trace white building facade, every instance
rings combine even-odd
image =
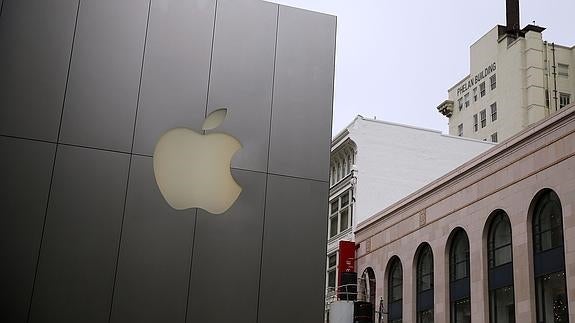
[[[495,142],[499,142],[506,139],[530,125],[558,111],[573,101],[575,93],[575,46],[569,47],[544,41],[542,34],[545,28],[529,24],[523,29],[510,32],[507,27],[498,25],[470,46],[470,74],[457,83],[448,90],[448,99],[436,108],[449,119],[449,134]]]
[[[356,224],[365,220],[370,216],[413,192],[493,146],[493,144],[477,140],[442,134],[438,131],[369,119],[359,116],[332,140],[328,226],[327,267],[326,284],[328,291],[328,296],[332,296],[337,283],[338,245],[340,240],[353,241]]]

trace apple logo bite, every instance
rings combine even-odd
[[[229,135],[222,133],[205,134],[205,131],[213,129],[220,125],[225,119],[227,112],[227,108],[219,108],[207,116],[202,127],[204,134],[200,134],[186,128],[177,128],[167,131],[157,142],[153,156],[153,165],[155,178],[161,193],[169,205],[176,210],[182,210],[196,207],[201,208],[213,214],[220,214],[228,210],[238,197],[242,189],[235,181],[231,174],[231,160],[234,154],[242,147],[239,141]]]

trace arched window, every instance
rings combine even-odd
[[[417,292],[416,304],[417,308],[417,323],[432,323],[434,318],[434,313],[433,309],[434,303],[434,290],[433,267],[433,256],[431,248],[428,244],[424,244],[419,248],[419,252],[417,254],[416,286]]]
[[[551,190],[544,190],[536,199],[533,209],[532,227],[533,237],[534,271],[536,292],[537,314],[537,322],[569,322],[568,303],[566,288],[564,247],[563,236],[562,210],[560,201],[556,193]]]
[[[450,273],[450,315],[452,323],[471,322],[470,285],[469,271],[470,266],[469,251],[469,243],[467,235],[463,229],[456,229],[452,236],[449,253]]]
[[[488,276],[490,305],[490,323],[515,322],[513,271],[512,242],[511,226],[507,214],[501,210],[497,210],[491,217],[489,222],[488,241],[487,241],[489,272]]]
[[[388,283],[388,313],[389,323],[401,323],[402,319],[402,293],[403,289],[402,278],[402,266],[400,261],[398,257],[394,257],[391,261],[389,266]]]
[[[375,302],[376,282],[374,270],[370,266],[364,270],[364,271],[361,277],[360,282],[360,291],[359,291],[361,298],[365,301],[369,302],[371,305],[371,318],[370,322],[375,322],[375,306],[376,306]]]

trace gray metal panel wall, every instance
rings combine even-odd
[[[2,10],[0,24],[0,108],[0,134],[51,141],[56,141],[57,137],[63,102],[74,28],[78,4],[78,0],[37,1],[27,0],[5,1]]]
[[[211,215],[201,209],[198,213],[197,230],[195,236],[188,315],[187,322],[224,322],[251,323],[257,321],[257,311],[259,276],[265,199],[266,174],[248,171],[234,170],[232,175],[241,186],[246,188],[232,207],[223,214],[216,216]]]
[[[148,33],[147,37],[140,98],[134,143],[134,153],[152,155],[156,143],[163,133],[173,128],[182,127],[200,130],[205,116],[212,41],[215,11],[215,1],[197,0],[175,0],[170,2],[162,1],[152,1]]]
[[[228,107],[228,115],[225,122],[217,130],[231,134],[241,142],[243,147],[234,157],[232,166],[237,168],[267,172],[270,122],[275,51],[278,6],[271,3],[256,1],[219,0],[218,4],[209,92],[209,112],[223,106]]]
[[[47,8],[43,1],[3,0],[0,27],[0,55],[0,149],[11,158],[1,161],[3,193],[18,204],[0,204],[2,215],[2,254],[12,261],[1,273],[14,284],[0,290],[1,299],[11,322],[263,322],[318,322],[323,316],[327,189],[336,18],[254,0],[81,0],[53,0]],[[168,207],[155,184],[150,156],[159,137],[170,128],[185,127],[199,131],[207,112],[224,105],[230,109],[225,122],[212,132],[225,132],[239,139],[243,147],[232,160],[232,174],[243,189],[238,200],[224,215],[212,215],[200,210],[175,211]],[[11,189],[15,185],[32,185],[27,189]]]
[[[259,322],[289,323],[296,322],[319,322],[323,320],[326,253],[327,232],[326,227],[327,203],[329,184],[325,182],[281,176],[269,174],[266,196],[266,209],[261,273],[259,311]]]
[[[130,174],[118,267],[114,296],[111,322],[184,322],[187,304],[190,266],[196,214],[196,210],[175,211],[163,199],[155,182],[151,157],[133,156]]]
[[[92,149],[64,146],[60,145],[57,150],[55,166],[50,198],[33,296],[30,322],[107,322],[109,315],[126,189],[129,159],[130,155]]]
[[[96,1],[81,1],[70,68],[70,72],[62,120],[60,142],[111,150],[127,152],[131,151],[144,44],[148,13],[149,0],[100,0]]]
[[[0,137],[0,197],[0,258],[2,262],[0,280],[0,322],[26,322],[28,309],[31,296],[46,207],[48,200],[49,190],[56,144],[5,137]]]
[[[274,100],[272,110],[269,171],[273,173],[321,180],[328,181],[329,156],[331,139],[331,115],[332,108],[335,45],[335,31],[336,21],[335,17],[294,8],[280,6],[278,28],[278,33],[274,91]]]

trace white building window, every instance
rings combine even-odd
[[[328,255],[327,264],[327,287],[329,291],[335,291],[337,278],[337,252]]]
[[[460,112],[463,108],[463,98],[459,98],[458,101],[458,106]]]
[[[493,90],[496,88],[496,74],[495,74],[490,77],[490,89]]]
[[[477,96],[477,87],[473,88],[473,94],[474,102],[477,101],[478,97]]]
[[[559,103],[560,101],[559,107],[562,108],[570,104],[570,94],[566,93],[560,93],[560,98]]]
[[[485,82],[481,82],[483,83],[480,83],[479,87],[480,91],[480,97],[481,97],[485,96],[486,92],[485,86]]]
[[[568,77],[568,75],[569,65],[565,64],[558,63],[558,75]]]
[[[498,141],[497,134],[497,132],[496,132],[492,134],[491,137],[491,141],[495,143],[499,142]]]
[[[469,93],[468,93],[464,95],[465,105],[466,108],[469,107],[470,104],[469,99]]]
[[[474,131],[477,132],[478,130],[478,115],[476,114],[473,115],[474,127]]]
[[[352,189],[350,189],[345,192],[341,194],[330,202],[329,234],[330,239],[331,238],[351,227],[352,223],[352,206],[353,202]]]
[[[491,120],[492,122],[497,120],[497,105],[495,101],[494,103],[492,103],[490,107],[491,113]]]
[[[484,128],[486,125],[486,110],[484,109],[480,111],[480,118],[481,124],[481,128]]]
[[[459,124],[458,127],[458,136],[463,136],[463,124]]]

